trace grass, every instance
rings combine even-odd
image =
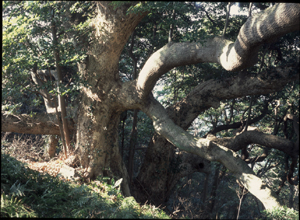
[[[40,172],[30,169],[26,164],[19,161],[8,154],[4,153],[1,148],[1,217],[12,217],[65,218],[165,218],[171,218],[161,210],[153,206],[147,205],[141,205],[137,203],[133,197],[124,198],[118,189],[113,186],[114,180],[110,186],[105,178],[100,178],[87,184],[82,184],[79,182],[69,182],[61,180],[59,177],[54,177],[46,173],[42,175]]]

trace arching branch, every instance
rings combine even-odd
[[[216,37],[210,38],[203,43],[198,42],[170,43],[159,50],[152,55],[145,64],[139,75],[136,85],[141,98],[146,98],[153,88],[158,79],[164,74],[173,68],[177,66],[208,62],[221,64],[224,69],[230,71],[237,71],[252,66],[257,62],[258,50],[263,44],[272,42],[285,34],[294,31],[299,30],[300,24],[300,4],[278,4],[269,8],[262,12],[250,17],[242,27],[234,43],[221,37]]]

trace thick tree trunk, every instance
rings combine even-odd
[[[135,27],[147,13],[137,15],[133,14],[126,15],[126,11],[130,5],[126,4],[115,9],[110,2],[97,2],[97,16],[93,19],[92,24],[94,28],[94,34],[87,58],[85,62],[79,65],[79,71],[83,79],[87,81],[88,86],[82,86],[79,105],[77,122],[76,143],[76,150],[80,158],[81,164],[86,170],[85,176],[90,179],[94,179],[99,175],[113,175],[119,178],[124,178],[121,187],[126,196],[130,195],[128,174],[119,151],[118,140],[118,131],[119,116],[125,109],[120,103],[117,91],[121,86],[118,69],[119,57],[129,37],[132,33]]]
[[[81,68],[81,71],[86,78],[92,77],[87,73],[95,69],[99,70],[95,73],[100,77],[98,81],[92,80],[88,81],[92,86],[82,88],[80,105],[78,111],[77,129],[76,138],[77,140],[76,147],[79,151],[81,165],[86,169],[86,178],[94,179],[99,175],[114,175],[120,178],[123,177],[123,192],[127,195],[131,195],[128,186],[128,175],[120,155],[118,143],[118,132],[119,116],[121,111],[117,112],[117,106],[115,106],[114,97],[109,97],[112,87],[117,83],[114,76],[117,74],[117,65],[111,66],[99,66],[99,62],[90,57],[86,70]],[[102,60],[102,63],[112,64],[113,63],[117,64],[118,57],[115,57],[108,60]],[[106,79],[102,81],[102,77],[106,77]],[[109,172],[111,168],[112,173]]]
[[[147,200],[151,203],[157,205],[163,204],[167,198],[166,197],[166,193],[168,193],[169,187],[168,180],[170,180],[171,174],[169,171],[170,162],[174,157],[174,149],[170,144],[166,143],[165,139],[153,137],[154,140],[152,140],[147,149],[146,155],[144,159],[143,164],[140,170],[138,177],[134,181],[134,195],[139,202],[143,203],[147,201]]]
[[[142,166],[138,175],[134,180],[133,192],[135,197],[139,202],[143,203],[147,201],[158,206],[166,202],[171,194],[174,187],[180,178],[196,172],[210,173],[210,162],[202,158],[195,155],[184,152],[179,152],[175,150],[175,147],[166,140],[158,135],[155,135],[149,144],[146,153]]]

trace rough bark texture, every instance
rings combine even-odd
[[[77,139],[76,148],[78,148],[80,153],[80,159],[82,166],[87,169],[87,177],[92,179],[99,175],[103,174],[103,170],[110,168],[115,176],[123,177],[122,189],[125,195],[129,196],[128,177],[127,171],[120,155],[118,143],[118,131],[119,115],[123,110],[117,101],[116,87],[120,86],[118,69],[119,57],[129,37],[138,23],[147,14],[137,15],[126,15],[126,11],[129,6],[124,5],[115,9],[109,2],[97,3],[97,16],[93,19],[94,34],[87,60],[79,66],[79,70],[83,79],[87,80],[89,85],[81,89],[81,100],[78,112],[77,131]]]

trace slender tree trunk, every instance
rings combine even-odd
[[[49,135],[49,139],[48,144],[46,147],[46,151],[47,155],[51,156],[49,157],[51,158],[55,156],[56,146],[57,148],[58,141],[55,135]]]
[[[137,128],[138,114],[139,110],[137,109],[134,110],[133,119],[133,123],[130,138],[129,150],[128,167],[128,171],[129,175],[130,183],[132,182],[133,173],[134,165],[134,159],[135,149],[137,138]],[[129,52],[129,56],[132,58],[133,62],[133,78],[134,80],[137,79],[138,74],[137,73],[137,60],[134,55],[133,52],[133,50],[135,33],[134,31],[131,37],[131,46]]]
[[[129,151],[128,166],[128,172],[130,180],[130,182],[132,181],[133,173],[134,163],[134,159],[135,149],[137,138],[137,130],[138,112],[140,110],[135,109],[134,111],[133,118],[133,122],[132,129],[130,137]]]
[[[120,118],[122,125],[122,131],[121,146],[121,155],[123,159],[124,153],[124,148],[125,132],[125,121],[127,117],[127,111],[125,111],[121,114],[121,118]]]
[[[63,128],[63,135],[62,137],[64,138],[67,149],[69,151],[71,150],[70,135],[66,117],[67,117],[65,100],[64,96],[60,94],[60,85],[62,85],[62,76],[60,62],[59,50],[57,49],[58,43],[56,25],[54,19],[54,11],[53,9],[51,29],[52,29],[53,44],[54,48],[53,51],[55,59],[57,74],[57,82],[58,96],[58,100],[60,104],[61,110],[61,117]],[[67,153],[65,150],[65,155],[67,158]]]
[[[65,157],[67,157],[67,147],[65,141],[64,135],[62,122],[61,120],[61,116],[58,111],[58,107],[56,101],[55,103],[55,107],[56,117],[58,122],[60,133],[62,143]]]
[[[211,192],[209,197],[211,198],[211,199],[208,204],[209,204],[208,207],[208,212],[211,213],[212,213],[215,205],[216,195],[217,188],[218,186],[218,182],[220,181],[218,181],[220,169],[220,165],[217,165],[217,167],[214,174],[213,178],[213,182]]]
[[[288,183],[290,192],[289,199],[289,203],[288,207],[291,208],[293,208],[294,200],[293,196],[294,198],[294,186],[290,184],[289,185]]]
[[[204,186],[202,192],[202,203],[200,207],[201,210],[204,210],[206,202],[206,200],[208,189],[208,185],[210,174],[206,174],[205,179]]]

